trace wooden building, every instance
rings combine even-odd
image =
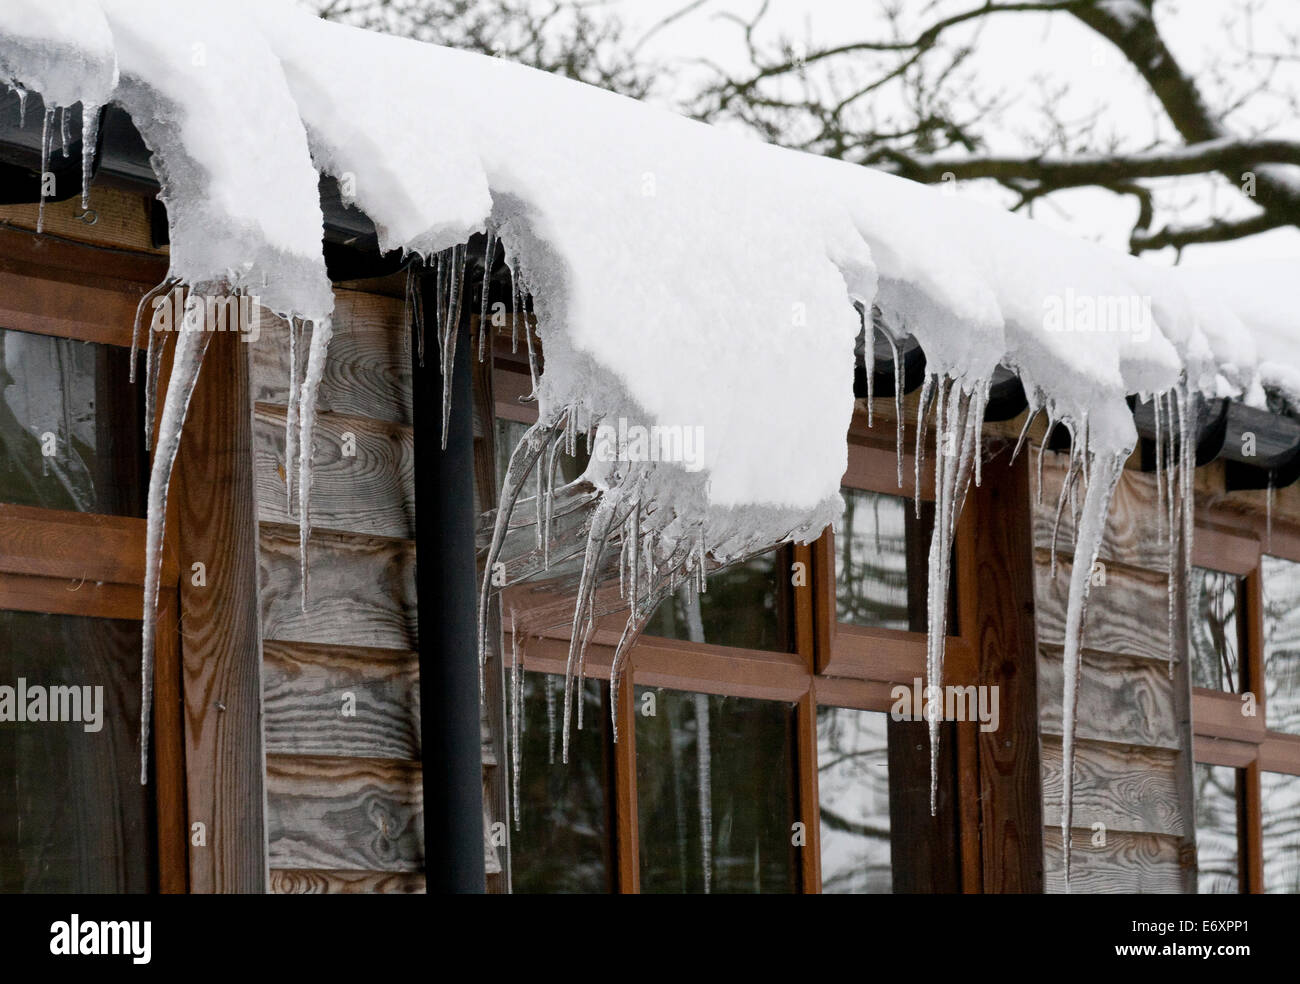
[[[146,461],[143,386],[126,382],[137,304],[167,275],[165,220],[130,120],[109,116],[89,215],[73,200],[46,203],[38,234],[30,129],[0,104],[7,190],[0,223],[0,683],[103,686],[102,731],[50,723],[0,723],[0,886],[4,891],[415,892],[426,889],[424,738],[433,709],[420,707],[420,667],[473,656],[438,648],[441,567],[418,573],[417,519],[430,508],[419,474],[440,451],[417,425],[423,401],[436,401],[437,368],[418,365],[405,271],[378,256],[368,224],[324,191],[336,330],[319,399],[309,605],[301,610],[296,521],[286,508],[287,325],[264,314],[258,336],[214,337],[191,408],[169,503],[150,783],[137,782]],[[1012,386],[988,416],[982,486],[971,490],[957,538],[946,684],[997,697],[942,727],[936,812],[931,816],[927,725],[890,714],[925,676],[925,563],[931,507],[898,486],[891,371],[881,358],[872,427],[862,399],[850,434],[841,531],[716,574],[705,594],[666,601],[638,644],[616,706],[606,682],[622,619],[601,620],[587,659],[583,723],[563,764],[557,718],[573,605],[564,592],[512,586],[501,597],[504,650],[492,652],[481,711],[482,866],[488,891],[1048,892],[1061,890],[1062,658],[1071,510],[1054,535],[1065,457],[1038,423],[1026,454],[1010,454],[1025,416]],[[1148,446],[1133,455],[1116,495],[1088,610],[1076,769],[1072,889],[1077,892],[1300,891],[1300,631],[1300,425],[1226,404],[1206,408],[1198,456],[1192,590],[1168,609],[1171,557]],[[528,364],[504,330],[454,413],[472,418],[474,513],[494,507],[504,454],[532,418]],[[512,810],[512,727],[521,726],[518,811]],[[1237,452],[1246,430],[1262,442],[1257,463]],[[463,330],[477,338],[479,305],[468,303]],[[512,708],[511,667],[524,671],[518,708]],[[910,353],[907,390],[920,382]]]

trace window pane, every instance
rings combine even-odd
[[[569,763],[562,762],[561,735],[564,679],[550,674],[526,673],[524,681],[524,719],[520,745],[522,761],[520,776],[520,828],[512,833],[512,890],[521,893],[600,893],[612,891],[612,846],[610,733],[607,729],[608,685],[597,680],[585,680],[583,730],[576,729],[576,707],[571,727]]]
[[[1261,772],[1262,806],[1262,850],[1266,893],[1300,894],[1300,776],[1268,772]]]
[[[832,707],[818,708],[818,767],[821,833],[822,892],[829,894],[890,893],[892,889],[887,714]]]
[[[1228,767],[1196,763],[1194,770],[1198,875],[1198,892],[1203,893],[1239,893],[1238,828],[1238,770]]]
[[[152,889],[155,869],[154,828],[150,808],[151,789],[139,784],[140,630],[139,622],[3,611],[0,615],[0,757],[0,892],[143,892]],[[25,721],[15,721],[21,689],[26,689]],[[52,696],[59,707],[59,721],[53,721]]]
[[[130,385],[128,353],[112,347],[0,328],[0,501],[43,508],[133,516],[143,516],[143,438],[139,402],[143,385]]]
[[[928,554],[933,523],[933,503],[922,502],[920,520],[916,517],[914,500],[847,487],[841,489],[845,505],[839,530],[835,533],[836,607],[838,621],[861,626],[925,632]],[[950,605],[950,631],[955,632],[955,606]]]
[[[1300,734],[1300,564],[1264,555],[1261,563],[1264,603],[1264,642],[1265,716],[1267,727],[1271,730]]]
[[[686,693],[657,688],[636,688],[636,737],[641,891],[648,893],[789,893],[798,890],[797,859],[792,839],[795,819],[793,704]]]
[[[789,629],[787,598],[778,560],[785,553],[778,549],[724,569],[709,577],[706,591],[699,595],[689,586],[683,586],[671,597],[661,603],[645,629],[646,635],[760,650],[787,652],[793,651],[793,634]]]
[[[1192,611],[1191,662],[1193,686],[1229,692],[1238,692],[1242,682],[1239,674],[1240,632],[1237,616],[1242,597],[1242,579],[1230,574],[1194,567],[1192,571],[1191,588]]]

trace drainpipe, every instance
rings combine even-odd
[[[442,450],[441,383],[435,326],[426,324],[425,365],[419,366],[416,339],[412,337],[413,368],[414,475],[417,509],[416,528],[422,764],[427,889],[431,893],[485,893],[485,882],[480,711],[477,653],[477,595],[475,521],[473,509],[474,443],[473,438],[469,320],[461,319],[454,362],[451,416]],[[421,284],[424,312],[437,311],[435,277],[424,275]]]

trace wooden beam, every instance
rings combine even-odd
[[[267,886],[263,748],[262,744],[261,639],[258,598],[258,561],[253,472],[252,409],[249,386],[249,350],[236,333],[214,332],[188,413],[171,497],[181,565],[180,612],[186,727],[186,768],[189,821],[204,824],[207,846],[190,846],[190,889],[197,893],[261,893]],[[204,583],[190,573],[195,563],[204,564]]]
[[[1034,612],[1034,557],[1028,455],[1010,463],[1011,447],[1003,444],[983,463],[983,485],[970,489],[967,510],[974,513],[972,563],[960,562],[959,573],[965,573],[959,594],[974,599],[974,625],[965,629],[974,646],[979,686],[997,688],[999,699],[998,729],[978,733],[978,764],[982,834],[982,889],[991,893],[1042,893],[1044,885],[1043,826],[1038,712],[1037,651]]]

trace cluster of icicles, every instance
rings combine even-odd
[[[39,235],[43,230],[46,192],[45,177],[49,172],[49,161],[54,149],[54,141],[57,133],[63,157],[68,158],[71,141],[70,129],[71,107],[47,105],[43,115],[41,142],[41,188],[36,231]],[[101,107],[92,104],[82,106],[81,136],[82,142],[82,172],[81,207],[83,212],[89,209],[89,192],[94,163],[95,146],[97,142]],[[19,102],[19,129],[25,128],[28,91],[20,85],[11,84]]]

